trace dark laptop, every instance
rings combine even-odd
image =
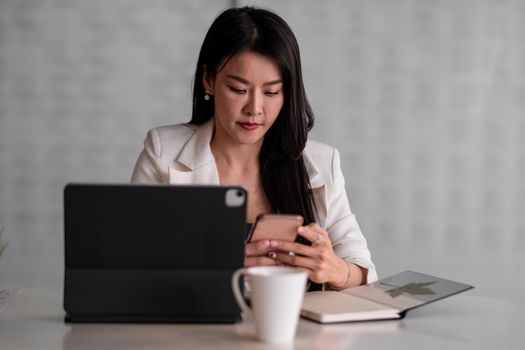
[[[234,270],[243,266],[247,193],[242,188],[216,186],[110,185],[68,184],[64,191],[65,227],[65,259],[64,304],[66,322],[172,322],[195,323],[232,323],[240,320],[240,311],[232,295],[230,278]]]

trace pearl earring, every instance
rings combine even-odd
[[[210,94],[206,93],[205,92],[204,99],[204,100],[209,101],[210,99]]]

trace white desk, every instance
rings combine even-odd
[[[64,324],[60,296],[51,296],[29,291],[25,291],[13,299],[0,316],[0,350],[21,349],[215,349],[378,349],[392,350],[402,349],[522,349],[525,343],[525,305],[497,299],[473,296],[468,293],[448,298],[409,312],[405,320],[329,325],[321,325],[304,320],[300,322],[296,340],[293,345],[277,347],[260,343],[254,339],[252,325],[246,322],[235,325],[117,324]]]

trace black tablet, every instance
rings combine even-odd
[[[233,271],[243,265],[247,194],[241,187],[207,186],[68,184],[64,189],[65,248],[64,308],[67,322],[143,322],[232,323],[240,320],[240,312],[233,298],[230,281]]]

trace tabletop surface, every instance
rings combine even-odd
[[[33,291],[24,291],[19,295],[14,297],[0,315],[0,349],[193,349],[325,349],[414,349],[418,348],[433,349],[492,349],[496,348],[515,349],[521,348],[525,340],[525,304],[499,299],[476,296],[466,293],[448,298],[411,311],[402,320],[322,325],[301,319],[294,344],[282,346],[260,343],[255,339],[253,325],[249,320],[233,325],[149,324],[64,324],[61,297]]]

